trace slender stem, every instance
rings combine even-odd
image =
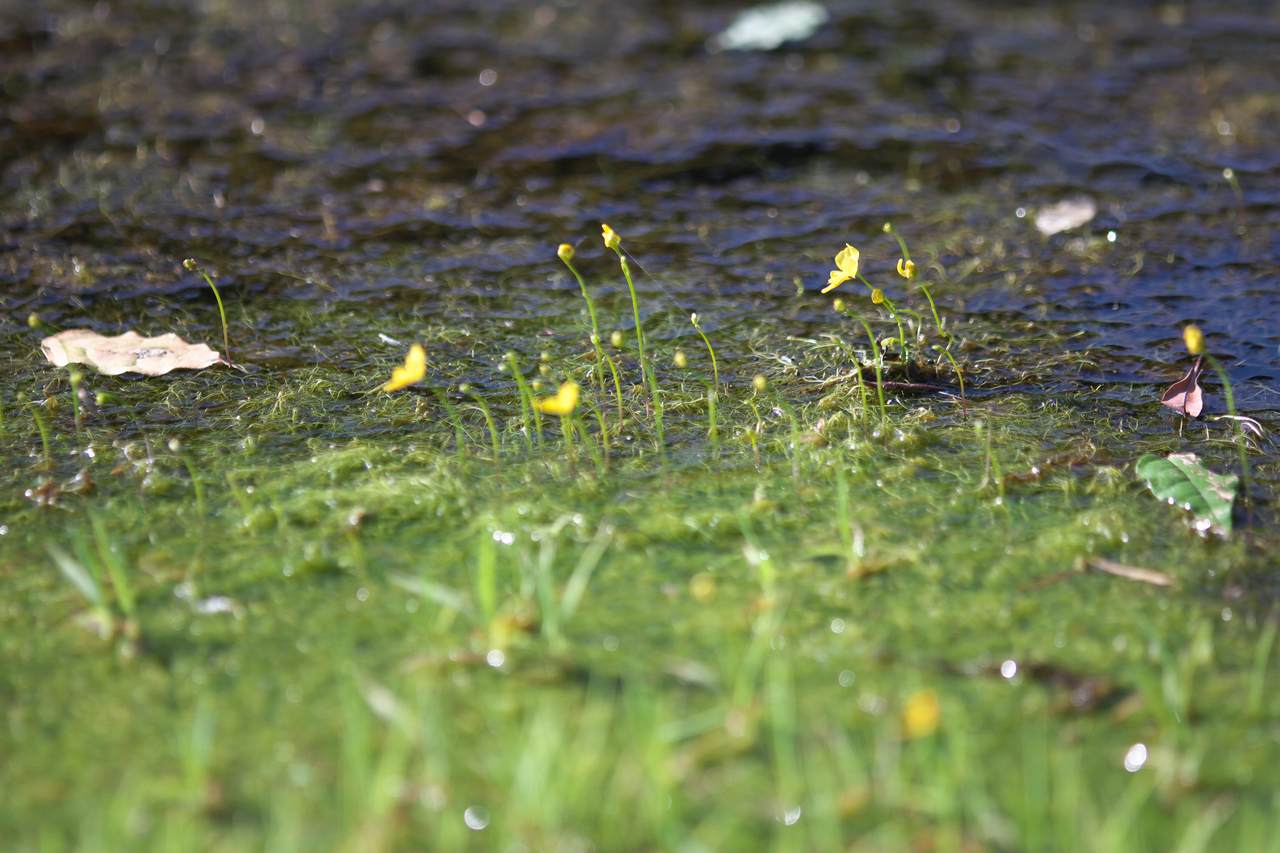
[[[718,365],[714,349],[711,343],[698,322],[694,320],[693,325],[708,350],[713,370],[714,385],[718,388],[720,384],[718,370]]]
[[[514,379],[516,383],[521,404],[522,418],[526,435],[526,441],[532,451],[532,439],[529,433],[531,420],[539,445],[542,441],[541,415],[533,401],[532,393],[527,384],[522,373],[515,352],[509,352],[506,357]]]
[[[884,303],[896,325],[898,330],[898,338],[901,348],[902,361],[905,365],[909,360],[909,352],[908,347],[900,317],[899,311],[891,300],[885,295]],[[867,280],[863,274],[859,272],[856,277],[871,291],[877,289]]]
[[[624,410],[620,378],[616,364],[610,355],[606,353],[604,356],[606,365],[611,373],[617,406],[618,414],[618,425],[620,431],[623,427],[624,415]]]
[[[217,305],[221,323],[224,341],[224,354],[228,362],[232,361],[230,352],[228,326],[224,305],[220,295],[219,291],[212,278],[207,272],[200,270],[201,275],[208,285],[214,294]]]
[[[584,279],[570,260],[562,258],[562,261],[577,281],[588,310],[591,327],[591,339],[596,355],[596,368],[595,372],[599,389],[603,392],[604,384],[603,368],[604,356],[596,310],[585,283]]]
[[[624,277],[627,283],[632,304],[642,378],[647,385],[654,414],[656,439],[659,451],[665,447],[663,416],[663,408],[656,378],[646,354],[646,341],[641,319],[638,298],[626,256],[619,248],[615,248]]]
[[[887,421],[887,416],[883,386],[882,369],[882,355],[873,331],[865,319],[860,316],[855,316],[865,329],[867,335],[875,357],[874,363],[878,401],[882,422]]]
[[[32,416],[38,430],[42,443],[45,467],[52,468],[53,464],[50,439],[49,433],[47,425],[38,410],[37,404],[32,403]]]
[[[457,409],[448,398],[447,394],[441,389],[437,389],[437,396],[454,427],[456,451],[460,458],[467,456],[466,443],[466,434]],[[533,447],[530,442],[530,449]]]
[[[1222,385],[1226,404],[1237,434],[1237,446],[1241,471],[1242,495],[1248,500],[1250,480],[1250,472],[1246,449],[1247,439],[1238,419],[1238,414],[1235,404],[1233,389],[1228,376],[1223,366],[1212,354],[1205,352],[1204,357],[1215,371]]]
[[[499,461],[500,455],[500,441],[495,421],[489,408],[486,402],[482,396],[473,390],[470,395],[483,415],[490,435],[494,458],[495,463]]]
[[[633,315],[637,339],[639,358],[641,364],[642,372],[647,372],[647,365],[644,330],[643,329],[637,295],[627,259],[620,249],[614,249],[619,259],[621,268],[628,287],[633,309]]]

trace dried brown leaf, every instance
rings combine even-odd
[[[131,330],[116,336],[104,336],[90,330],[71,329],[46,338],[41,343],[42,351],[51,363],[60,367],[70,364],[85,364],[105,375],[117,375],[130,372],[151,376],[163,375],[177,369],[203,369],[225,361],[219,353],[204,344],[191,344],[172,333],[146,338]]]

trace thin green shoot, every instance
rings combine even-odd
[[[603,374],[605,354],[603,349],[597,313],[584,279],[573,263],[573,251],[571,246],[563,244],[558,252],[558,256],[574,277],[579,285],[582,296],[586,304],[589,316],[591,329],[590,340],[594,348],[596,356],[596,367],[595,372],[598,386],[603,392],[604,380]]]
[[[713,371],[713,381],[716,388],[720,388],[720,383],[718,369],[718,364],[714,348],[706,335],[699,322],[699,315],[695,312],[690,315],[691,323],[702,340],[709,354]]]
[[[51,441],[48,426],[45,420],[39,411],[40,407],[39,404],[32,402],[31,407],[32,416],[41,439],[43,452],[44,467],[50,470],[53,466],[53,461],[51,449]]]
[[[619,259],[620,266],[627,284],[632,304],[638,350],[638,355],[643,379],[647,384],[654,413],[656,441],[660,451],[665,448],[663,417],[663,408],[655,374],[646,353],[646,343],[637,294],[627,258],[620,246],[614,246],[613,250]]]
[[[490,437],[494,463],[500,460],[501,454],[500,439],[495,420],[487,403],[483,396],[465,384],[459,388],[474,400],[476,407],[481,413],[485,421]]]
[[[127,570],[124,560],[118,549],[112,541],[102,517],[96,513],[90,513],[89,518],[97,555],[101,563],[105,567],[115,593],[116,601],[125,617],[131,620],[136,617],[136,599],[129,582]]]
[[[77,432],[81,431],[82,423],[82,413],[80,403],[79,395],[81,384],[83,380],[83,375],[78,369],[68,368],[68,378],[70,386],[74,422]]]
[[[882,365],[883,357],[874,333],[867,321],[859,315],[854,315],[866,332],[874,357],[874,367],[876,379],[876,387],[880,414],[882,423],[887,422],[887,414],[884,391]]]
[[[622,391],[620,377],[615,360],[607,353],[604,354],[605,363],[610,372],[612,380],[618,415],[618,427],[620,431],[623,427],[624,417],[624,408]]]
[[[199,273],[212,291],[216,301],[219,314],[224,342],[224,356],[228,362],[232,362],[229,341],[229,328],[224,305],[217,287],[211,276],[199,264],[194,258],[188,258],[182,262],[185,269]]]
[[[534,403],[533,395],[520,367],[516,353],[509,350],[506,355],[506,362],[516,383],[521,405],[521,410],[523,426],[530,449],[532,449],[532,441],[528,438],[531,434],[536,436],[537,441],[540,445],[542,441],[542,431],[541,414]]]
[[[1220,361],[1206,350],[1202,355],[1214,370],[1222,385],[1225,401],[1236,431],[1236,443],[1241,473],[1241,494],[1244,501],[1249,501],[1250,469],[1247,453],[1247,438],[1236,408],[1234,393],[1229,377]]]
[[[899,311],[889,297],[883,296],[883,303],[890,316],[894,321],[897,327],[902,359],[905,365],[909,360],[909,350]],[[860,271],[856,277],[872,292],[877,290]]]
[[[457,409],[449,399],[447,394],[441,389],[436,389],[437,398],[454,428],[455,438],[455,451],[459,458],[465,458],[467,454],[467,439],[466,432]],[[531,439],[528,446],[532,449]]]

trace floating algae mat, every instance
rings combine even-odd
[[[15,850],[819,849],[1268,850],[1280,828],[1280,672],[1276,644],[1280,391],[1280,163],[1275,154],[1280,29],[1248,5],[1170,5],[1151,11],[1084,2],[998,12],[978,3],[810,4],[816,25],[768,44],[720,50],[741,6],[394,3],[16,4],[0,20],[0,453],[0,837]],[[206,344],[230,361],[153,377],[48,361],[40,342],[71,330]]]

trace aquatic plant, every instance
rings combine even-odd
[[[388,392],[398,391],[424,380],[426,367],[426,358],[425,349],[419,344],[413,344],[406,355],[404,364],[393,369],[391,378],[381,386],[381,390]]]
[[[964,375],[960,366],[950,351],[955,338],[945,327],[944,318],[940,315],[928,283],[922,279],[915,285],[925,297],[929,305],[937,333],[943,344],[934,346],[934,350],[940,352],[949,363],[956,376],[962,402],[966,399]],[[919,269],[911,258],[910,250],[905,239],[890,222],[886,221],[883,226],[883,231],[893,237],[897,243],[902,254],[897,263],[896,270],[899,276],[909,282],[916,281]]]
[[[1212,367],[1221,382],[1229,417],[1232,421],[1236,434],[1236,443],[1240,467],[1241,493],[1243,500],[1248,501],[1250,478],[1250,470],[1247,452],[1247,440],[1242,421],[1236,408],[1234,393],[1228,374],[1220,361],[1206,349],[1204,332],[1196,324],[1189,324],[1183,328],[1183,340],[1188,353],[1203,359]]]
[[[220,293],[211,275],[201,267],[195,258],[186,258],[182,264],[187,271],[199,273],[213,293],[217,306],[221,324],[224,342],[224,356],[228,362],[232,362],[229,343],[229,329],[224,304],[221,298]]]
[[[657,446],[660,451],[665,450],[665,442],[662,400],[655,373],[646,352],[646,340],[642,323],[638,297],[626,253],[622,249],[620,235],[607,224],[601,223],[602,239],[605,246],[617,255],[620,267],[627,285],[631,301],[635,326],[639,360],[642,376],[642,383],[647,385],[654,416],[655,437]]]

